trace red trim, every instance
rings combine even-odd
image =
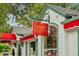
[[[64,24],[64,29],[69,29],[74,27],[77,26],[79,27],[79,20],[77,20]]]
[[[16,40],[16,35],[15,34],[7,33],[2,33],[0,36],[0,40]]]
[[[30,35],[32,36],[25,37],[20,40],[20,42],[23,42],[29,40],[33,38],[35,38],[35,36],[34,35]]]

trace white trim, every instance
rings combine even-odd
[[[59,48],[49,48],[47,49],[43,49],[46,50],[57,50]]]
[[[73,26],[75,27],[71,27],[67,29],[64,30],[71,30],[79,27],[79,26]]]

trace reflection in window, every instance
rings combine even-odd
[[[50,26],[50,35],[49,33],[48,37],[45,38],[44,43],[44,49],[45,47],[44,54],[47,56],[56,56],[57,54],[57,28],[54,26]]]
[[[30,45],[30,49],[29,47],[30,51],[30,56],[35,56],[36,54],[35,43],[36,42],[31,42]]]
[[[48,37],[47,38],[46,40],[45,38],[45,48],[57,48],[57,36],[56,38],[57,34],[56,35],[57,31],[56,27],[52,26],[50,26],[50,33]]]

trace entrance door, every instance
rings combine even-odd
[[[36,56],[36,45],[35,41],[30,41],[29,44],[29,56]]]
[[[50,33],[48,37],[44,40],[44,55],[47,56],[57,56],[57,49],[58,51],[57,46],[57,27],[55,26],[50,26]]]

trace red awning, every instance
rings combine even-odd
[[[23,42],[29,40],[33,38],[35,38],[35,36],[34,35],[30,35],[32,36],[25,37],[20,40],[20,42]]]
[[[7,33],[3,33],[1,34],[0,35],[0,40],[16,40],[16,35],[15,34]]]
[[[75,27],[79,27],[79,20],[77,20],[64,24],[64,29],[66,30],[71,29]]]

